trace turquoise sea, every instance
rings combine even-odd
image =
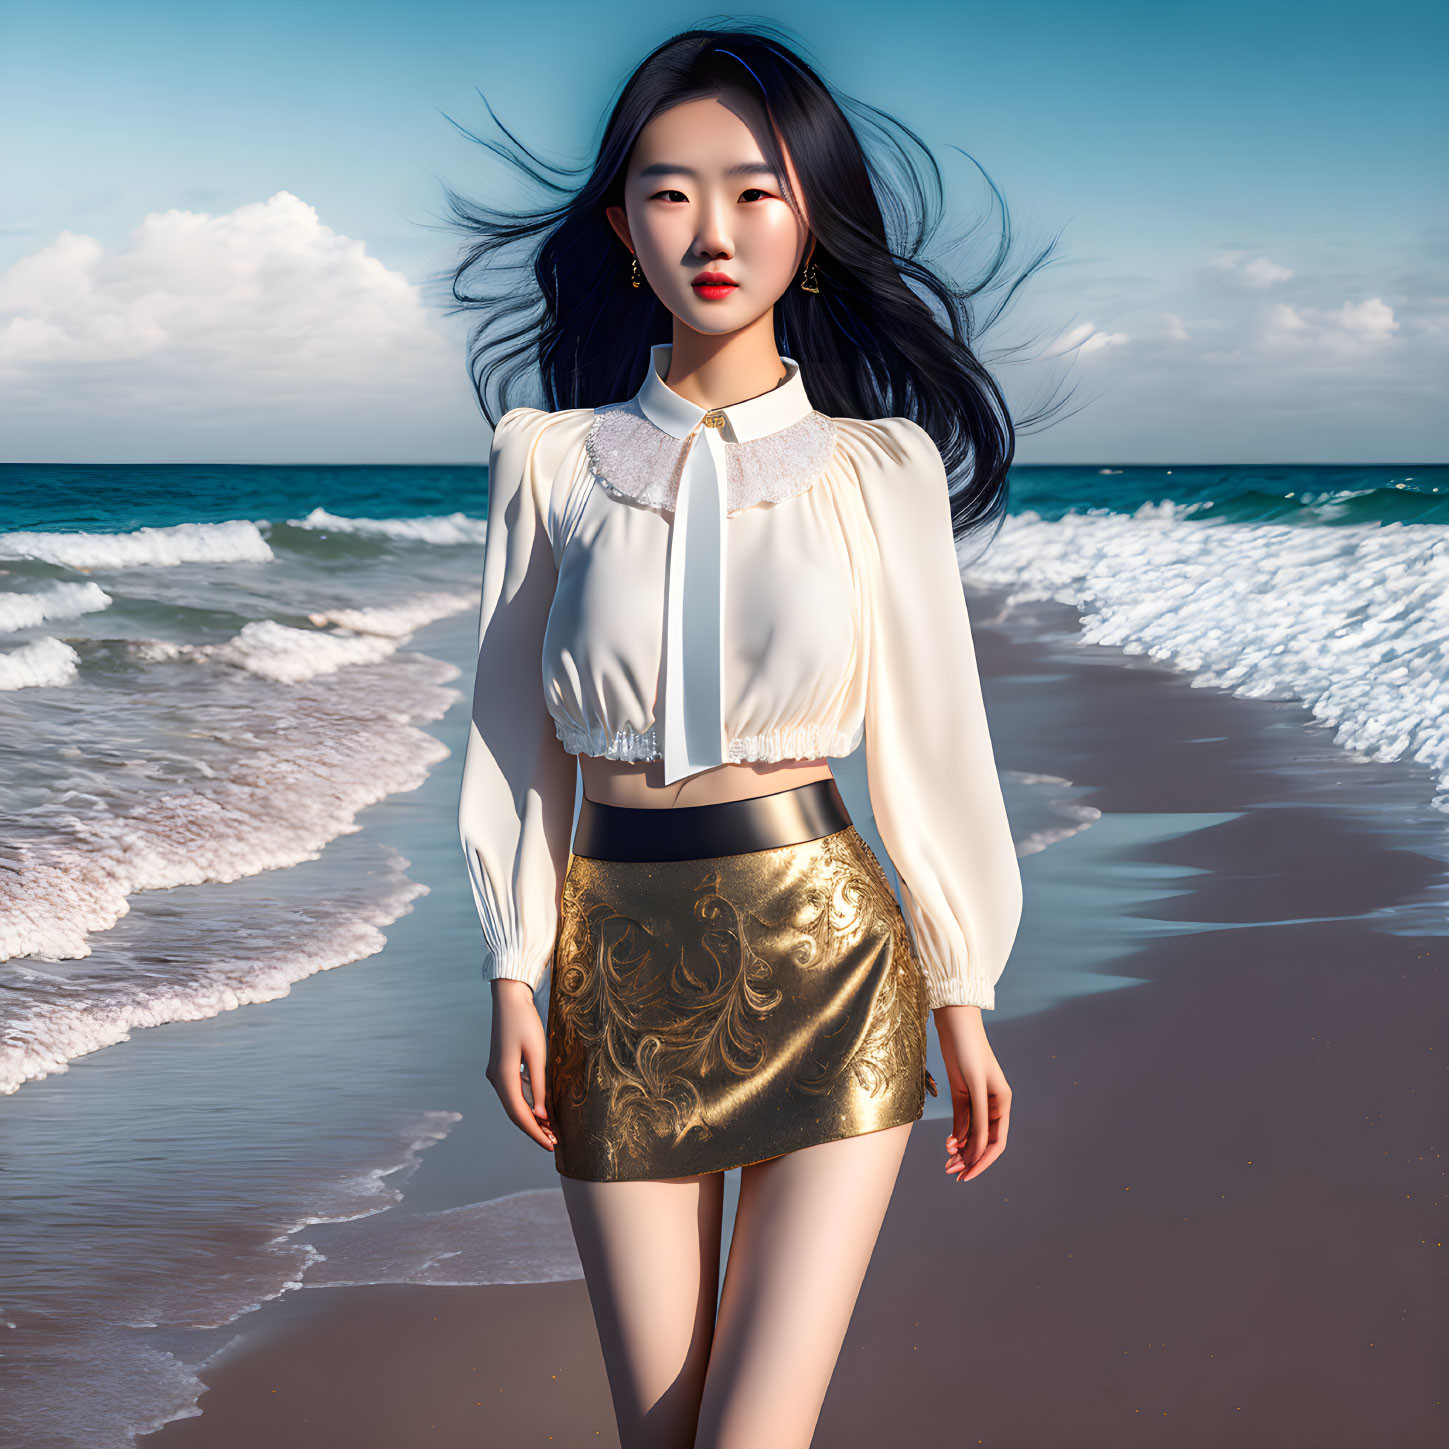
[[[455,808],[474,645],[488,487],[485,467],[66,466],[0,465],[0,1340],[0,1444],[114,1449],[195,1403],[195,1366],[227,1343],[247,1310],[290,1289],[354,1282],[492,1282],[577,1275],[549,1160],[505,1121],[485,1081],[488,995],[479,975],[483,948],[456,837]],[[1343,760],[1413,762],[1422,798],[1395,806],[1418,845],[1449,823],[1449,466],[1092,467],[1017,467],[1002,531],[959,550],[977,631],[1035,629],[1050,605],[1075,610],[1074,647],[1146,656],[1208,688],[1300,704]],[[1003,775],[1018,849],[1036,871],[1082,832],[1172,827],[1162,822],[1107,823],[1077,801],[1082,789],[1046,759]],[[1066,995],[1128,984],[1054,939],[1048,970],[1041,935],[1025,940],[1001,989],[998,1018],[1046,1009]],[[993,732],[1028,731],[1040,697],[1002,682],[990,701]],[[856,824],[877,849],[858,759],[838,767]]]

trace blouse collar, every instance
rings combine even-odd
[[[643,413],[660,429],[680,439],[689,435],[708,415],[723,416],[729,427],[732,442],[745,443],[771,434],[805,418],[814,411],[805,391],[799,361],[781,355],[788,374],[775,388],[759,396],[716,409],[707,409],[679,395],[664,382],[674,344],[662,343],[650,347],[650,367],[635,400]]]

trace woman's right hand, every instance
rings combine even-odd
[[[548,1120],[544,1096],[546,1044],[545,1031],[534,1001],[533,989],[525,981],[509,978],[495,978],[492,982],[492,1021],[490,1059],[485,1075],[498,1094],[510,1119],[542,1147],[552,1151],[557,1142]]]

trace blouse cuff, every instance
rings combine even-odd
[[[516,945],[493,955],[483,968],[484,980],[503,979],[516,979],[526,981],[535,992],[541,983],[548,964],[548,958],[535,962],[527,961],[522,945]]]
[[[931,1010],[948,1005],[963,1005],[976,1006],[984,1010],[995,1010],[994,985],[985,983],[973,983],[942,973],[923,963],[923,970],[926,982],[928,1006]]]

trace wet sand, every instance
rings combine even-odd
[[[1403,785],[1412,768],[1339,763],[1300,727],[1297,707],[1196,690],[1162,668],[1104,650],[1056,651],[977,628],[984,676],[1052,671],[1052,717],[997,742],[1003,767],[1053,771],[1094,789],[1085,800],[1105,812],[1243,812],[1117,859],[1084,848],[1073,901],[1118,865],[1161,869],[1173,894],[1152,903],[1151,921],[1183,924],[1178,935],[1148,929],[1108,967],[1142,984],[1075,997],[1045,1011],[986,1024],[1015,1096],[1008,1149],[987,1173],[963,1186],[943,1174],[945,1121],[918,1123],[815,1436],[817,1449],[976,1445],[1015,1449],[1222,1449],[1428,1449],[1449,1439],[1443,1364],[1449,1361],[1443,1210],[1449,1049],[1449,955],[1444,937],[1392,936],[1362,916],[1425,895],[1440,871],[1357,808],[1381,789]],[[292,1292],[257,1315],[258,1327],[206,1371],[200,1413],[137,1441],[148,1449],[400,1449],[404,1446],[618,1445],[585,1284],[575,1282],[484,1287],[373,1286]],[[1027,911],[1062,910],[1033,881],[1028,857]],[[1081,920],[1080,930],[1112,939],[1123,923]],[[1014,956],[1007,975],[1038,963]]]

